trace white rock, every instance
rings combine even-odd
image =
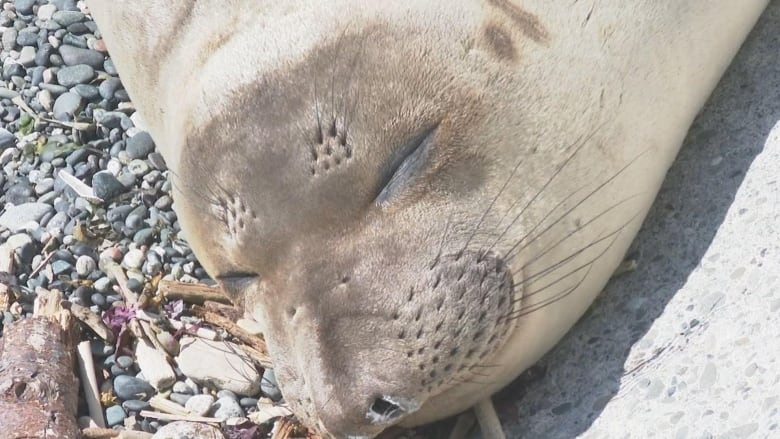
[[[251,396],[256,395],[260,390],[261,375],[257,371],[249,358],[245,356],[236,344],[224,341],[212,341],[194,337],[185,337],[180,341],[181,351],[176,361],[184,375],[201,384],[208,383],[220,389],[229,390],[237,394]]]
[[[145,342],[139,342],[136,346],[135,355],[136,361],[147,382],[149,382],[155,389],[159,390],[171,386],[176,380],[176,374],[166,359],[166,356]]]
[[[237,320],[236,324],[243,329],[253,335],[261,335],[262,331],[259,323],[254,320],[246,319],[242,319]]]
[[[198,423],[182,421],[177,421],[168,424],[158,429],[151,439],[190,439],[199,438],[224,439],[225,437],[219,429],[210,425]]]
[[[42,20],[51,20],[53,13],[57,11],[57,6],[52,4],[48,4],[39,6],[38,13],[38,18]]]
[[[192,415],[199,416],[207,416],[215,400],[214,396],[208,395],[202,395],[195,395],[188,399],[185,404],[185,408],[189,410]]]

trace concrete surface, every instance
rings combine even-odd
[[[507,398],[498,407],[510,438],[780,438],[780,202],[780,0],[774,0],[696,122],[634,246],[639,266],[636,271],[614,279],[587,315],[543,361],[503,393]]]

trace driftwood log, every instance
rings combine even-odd
[[[0,437],[17,439],[28,438],[74,439],[82,437],[76,421],[78,394],[78,381],[73,372],[75,343],[69,324],[63,327],[66,320],[40,316],[21,320],[5,326],[0,343]]]

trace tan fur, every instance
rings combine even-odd
[[[572,326],[603,287],[632,240],[692,120],[768,1],[762,0],[647,0],[630,2],[469,0],[371,2],[352,0],[266,2],[254,0],[90,0],[90,6],[128,90],[175,174],[177,212],[191,245],[206,269],[262,323],[284,395],[306,424],[337,437],[373,436],[391,424],[415,425],[458,413],[503,387],[547,351]],[[394,170],[419,143],[423,164],[389,184]],[[394,413],[371,413],[379,397],[400,409]]]

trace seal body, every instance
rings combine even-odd
[[[351,0],[265,2],[252,0],[91,0],[89,4],[127,89],[174,174],[176,210],[190,244],[207,271],[261,323],[285,398],[303,421],[321,433],[341,437],[371,437],[392,424],[411,426],[459,413],[500,389],[549,350],[584,312],[611,275],[637,231],[690,124],[768,1],[639,1],[626,3],[484,0],[366,2]]]

